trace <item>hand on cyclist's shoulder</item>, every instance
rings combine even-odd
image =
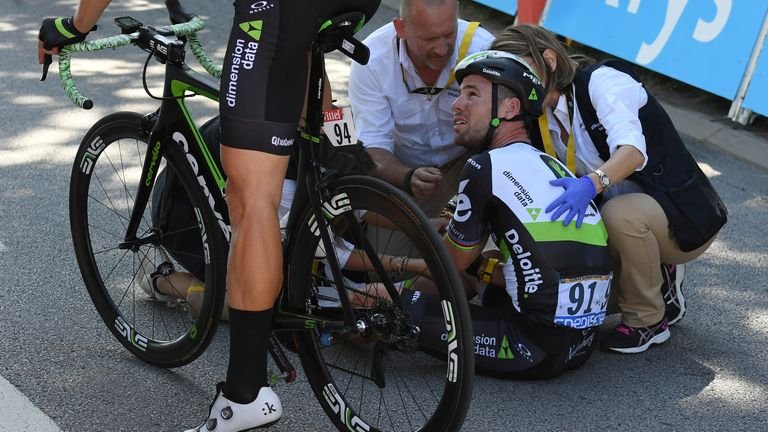
[[[58,51],[64,46],[83,41],[90,31],[84,33],[78,30],[73,21],[73,17],[59,17],[55,18],[48,18],[44,19],[38,34],[38,59],[40,64],[44,64],[44,55],[58,54]]]

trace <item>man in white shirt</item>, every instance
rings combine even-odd
[[[364,40],[372,53],[367,65],[352,64],[349,85],[349,97],[354,110],[356,127],[360,139],[377,165],[373,174],[410,193],[430,217],[435,217],[456,191],[458,175],[466,160],[466,150],[454,144],[453,117],[451,106],[460,91],[451,71],[462,57],[488,48],[494,37],[485,30],[458,18],[458,0],[401,0],[400,16],[374,32]]]

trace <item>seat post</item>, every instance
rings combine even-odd
[[[306,132],[310,135],[310,140],[319,139],[321,129],[323,121],[323,114],[324,78],[325,74],[324,55],[323,49],[318,43],[313,42],[311,49],[310,68],[307,92]]]

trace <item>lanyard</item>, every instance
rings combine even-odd
[[[464,59],[468,52],[473,38],[476,31],[480,24],[479,22],[473,22],[475,21],[469,23],[467,28],[462,39],[458,53],[456,65]],[[449,79],[445,87],[449,87],[455,79],[453,68],[450,74]]]
[[[407,82],[405,75],[405,71],[401,61],[400,65],[403,82],[409,93],[423,94],[425,95],[432,96],[440,93],[445,88],[449,87],[455,80],[454,72],[452,68],[447,82],[444,87],[420,87],[416,89],[411,89]],[[469,22],[461,41],[457,57],[456,65],[457,64],[462,61],[467,54],[476,31],[479,27],[481,23],[472,21],[474,22]],[[396,47],[398,58],[400,54],[400,38],[396,37]]]
[[[549,128],[546,110],[538,119],[539,128],[544,148],[546,153],[555,158],[558,159],[551,136]],[[566,166],[572,173],[576,174],[576,159],[575,154],[574,131],[572,126],[572,130],[570,131],[566,146]],[[569,109],[569,118],[570,116],[570,107]]]

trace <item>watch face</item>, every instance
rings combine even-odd
[[[601,186],[605,189],[609,187],[610,185],[610,179],[606,174],[599,170],[594,171],[598,176]]]

